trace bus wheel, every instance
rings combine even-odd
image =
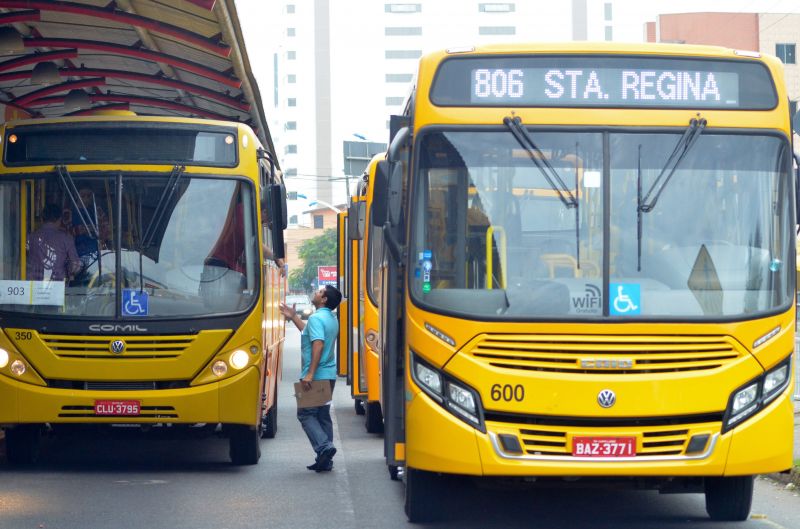
[[[743,521],[748,519],[751,507],[754,485],[754,476],[740,476],[737,477],[705,478],[705,488],[706,510],[712,520],[727,521]]]
[[[40,455],[41,432],[42,426],[38,424],[23,424],[5,431],[6,457],[9,464],[16,465],[28,465],[36,463]]]
[[[356,398],[355,400],[354,398],[354,407],[356,415],[364,415],[365,413],[365,409],[363,401],[360,399]]]
[[[366,431],[369,433],[373,433],[378,434],[383,433],[384,429],[383,420],[380,402],[366,402],[365,416],[366,414],[365,423]]]
[[[434,473],[406,467],[404,472],[405,482],[405,512],[409,521],[414,523],[438,521],[442,514],[442,504],[444,493],[441,476]]]
[[[262,426],[261,437],[271,439],[275,437],[278,429],[277,422],[277,415],[278,401],[277,388],[276,388],[272,406],[262,420]]]
[[[246,425],[229,425],[229,453],[231,461],[235,465],[253,465],[258,463],[261,454],[260,447],[260,437],[258,428],[254,428]]]

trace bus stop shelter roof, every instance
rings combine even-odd
[[[68,1],[46,0],[0,0],[0,104],[5,106],[5,120],[25,118],[91,114],[99,110],[129,110],[141,115],[155,115],[193,117],[242,122],[251,126],[275,160],[274,150],[258,88],[250,66],[234,0],[88,0]]]

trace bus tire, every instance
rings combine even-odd
[[[261,437],[271,439],[275,437],[278,431],[277,420],[278,397],[276,388],[272,406],[268,412],[267,412],[262,420],[262,424]]]
[[[434,473],[406,467],[404,472],[405,484],[405,499],[404,508],[409,522],[416,523],[433,522],[439,520],[442,515],[442,507],[443,493],[441,476]]]
[[[379,434],[383,433],[384,429],[383,419],[380,402],[366,402],[365,416],[365,425],[367,433]]]
[[[743,521],[748,519],[751,508],[754,485],[754,476],[737,476],[735,477],[718,477],[705,479],[705,490],[706,510],[712,520],[719,521]]]
[[[358,398],[354,399],[354,408],[356,415],[364,415],[365,413],[365,409],[364,404],[362,400]]]
[[[18,466],[35,464],[38,461],[40,453],[41,437],[42,426],[38,424],[22,424],[5,431],[6,459],[9,464]]]
[[[244,425],[229,425],[229,453],[231,461],[234,465],[253,465],[258,463],[261,455],[259,429]]]

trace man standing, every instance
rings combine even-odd
[[[334,286],[326,285],[315,292],[312,302],[316,310],[305,323],[297,313],[294,306],[280,305],[281,313],[293,322],[301,332],[301,380],[304,390],[311,390],[311,380],[328,380],[333,391],[337,373],[334,347],[338,332],[338,322],[332,311],[337,308],[341,300],[341,293]],[[333,428],[330,413],[330,402],[322,406],[298,409],[297,416],[316,454],[316,462],[306,468],[319,472],[330,471],[333,467],[332,459],[336,452],[333,442]]]

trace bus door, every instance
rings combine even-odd
[[[350,279],[350,275],[348,258],[350,254],[347,250],[349,246],[347,237],[348,215],[346,211],[337,214],[337,265],[338,271],[337,275],[338,287],[342,295],[342,299],[338,308],[339,326],[339,334],[337,342],[337,376],[346,377],[348,386],[352,383],[349,371],[348,349],[349,335],[348,321],[349,307],[349,296],[348,283]]]
[[[350,333],[348,340],[348,362],[351,386],[351,396],[358,401],[356,405],[360,408],[360,402],[366,394],[364,374],[361,361],[363,350],[362,332],[363,324],[363,300],[360,289],[363,255],[360,235],[363,231],[363,217],[364,197],[358,196],[352,199],[348,221],[348,249],[350,253],[350,280],[348,285],[350,294],[348,317],[348,326]]]
[[[395,158],[394,163],[389,160],[380,162],[376,168],[375,187],[370,217],[374,231],[382,230],[383,247],[377,281],[380,281],[379,320],[380,334],[381,402],[384,430],[384,452],[391,479],[399,479],[398,469],[405,465],[405,413],[404,382],[405,358],[404,321],[403,315],[405,304],[403,273],[404,265],[401,245],[404,237],[401,215],[401,202],[405,194],[403,190],[404,168],[408,159],[399,160]]]

